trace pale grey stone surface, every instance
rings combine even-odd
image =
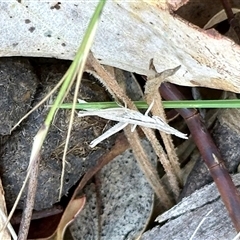
[[[212,239],[224,240],[233,239],[237,234],[232,224],[227,212],[214,183],[198,190],[188,197],[183,199],[181,202],[157,218],[157,221],[163,225],[154,228],[143,235],[141,239],[144,240],[162,240],[160,239],[183,240],[190,239],[196,229],[204,217],[206,218],[194,237],[193,240],[214,240]],[[240,183],[240,174],[237,174],[233,177],[235,185],[239,187]],[[209,213],[209,216],[205,216]]]

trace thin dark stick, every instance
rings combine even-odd
[[[210,172],[221,195],[223,201],[228,211],[230,217],[238,233],[240,230],[240,197],[239,193],[232,180],[227,170],[224,165],[223,161],[219,152],[202,120],[201,116],[199,114],[196,109],[176,109],[185,120],[192,135],[192,137],[198,148],[205,162],[208,167]],[[183,100],[184,98],[180,91],[173,85],[169,83],[163,83],[159,90],[162,97],[167,100]]]
[[[228,20],[230,21],[234,18],[234,14],[232,10],[231,4],[229,0],[221,0],[222,4],[227,16]]]
[[[39,156],[36,162],[32,167],[32,168],[29,180],[27,197],[25,202],[25,206],[22,217],[21,223],[19,229],[18,240],[26,240],[27,238],[31,220],[33,208],[34,206],[35,198],[37,187],[38,176],[39,162],[39,158],[40,158]]]
[[[231,4],[229,0],[221,0],[222,4],[227,16],[228,20],[229,23],[232,28],[234,29],[236,34],[238,38],[238,44],[240,40],[240,27],[239,23],[234,16],[234,13],[233,13]]]

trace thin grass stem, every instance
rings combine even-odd
[[[230,108],[240,108],[240,99],[229,99],[225,100],[192,100],[170,101],[162,101],[164,108],[168,109],[177,108]],[[89,102],[87,103],[82,103],[76,104],[76,105],[75,109],[88,110],[94,110],[110,108],[119,107],[119,105],[115,102]],[[137,107],[139,109],[146,109],[148,108],[148,104],[144,101],[135,101],[134,103]],[[72,107],[72,103],[65,103],[60,105],[59,104],[59,108],[66,109],[71,109]]]

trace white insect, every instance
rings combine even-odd
[[[172,134],[181,138],[187,139],[187,135],[182,133],[175,129],[171,127],[166,123],[158,116],[153,116],[151,117],[147,115],[154,104],[152,103],[144,115],[137,111],[129,109],[125,107],[117,108],[109,108],[107,109],[95,110],[79,111],[78,114],[79,117],[90,116],[97,116],[109,120],[118,121],[118,123],[90,143],[90,147],[95,147],[99,143],[117,132],[121,130],[129,124],[133,124],[132,130],[133,132],[137,125],[150,128],[157,129],[164,132],[168,134]]]

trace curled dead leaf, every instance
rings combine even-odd
[[[70,201],[62,216],[58,226],[54,233],[49,237],[45,238],[35,239],[38,240],[63,240],[64,238],[64,234],[67,228],[74,220],[79,213],[80,213],[84,206],[86,201],[86,197],[84,195],[84,197],[73,199]]]
[[[208,29],[213,27],[217,24],[227,19],[227,16],[225,10],[222,10],[219,12],[210,19],[204,27],[204,29]],[[233,13],[235,14],[239,12],[240,12],[240,9],[236,8],[232,8]]]

